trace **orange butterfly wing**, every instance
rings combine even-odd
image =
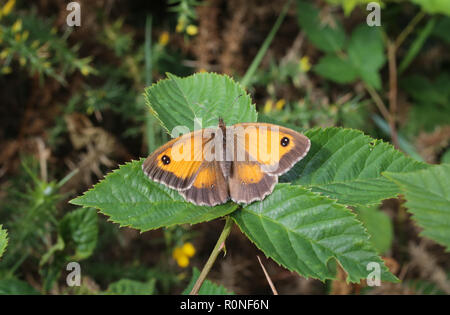
[[[286,172],[293,167],[293,165],[304,157],[310,149],[310,140],[305,136],[291,129],[276,125],[261,123],[243,123],[233,125],[234,133],[235,151],[229,181],[229,187],[231,199],[240,203],[249,203],[256,200],[261,200],[273,191],[275,185],[278,181],[278,176]]]
[[[150,179],[164,184],[173,189],[182,190],[188,189],[193,183],[199,171],[204,159],[204,147],[212,140],[210,130],[202,129],[179,137],[170,141],[152,153],[144,162],[142,166],[144,172]]]

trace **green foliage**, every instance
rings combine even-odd
[[[413,75],[405,77],[401,80],[401,86],[412,98],[416,102],[431,105],[443,106],[442,109],[448,109],[450,101],[450,91],[448,88],[450,85],[450,73],[442,72],[439,76],[432,80],[420,75]]]
[[[405,77],[400,81],[400,85],[411,98],[414,104],[409,112],[408,121],[403,127],[402,130],[406,135],[411,136],[418,134],[421,131],[432,132],[436,126],[449,124],[450,118],[450,91],[448,87],[450,86],[450,76],[448,72],[443,72],[433,80],[420,75],[412,75]]]
[[[209,280],[205,280],[198,293],[200,295],[228,295],[233,294],[235,293],[231,292],[221,285],[218,285],[213,282]],[[191,279],[188,285],[185,289],[182,294],[185,295],[189,294],[191,291],[200,274],[200,271],[196,268],[194,266]]]
[[[401,74],[409,65],[412,61],[420,52],[422,48],[426,41],[433,31],[435,27],[436,23],[436,18],[433,18],[428,21],[428,23],[420,30],[418,35],[410,46],[407,53],[400,64],[398,70]]]
[[[152,181],[143,173],[141,165],[143,160],[127,163],[111,173],[103,180],[82,196],[75,198],[71,203],[82,206],[89,206],[99,209],[104,214],[109,216],[112,221],[118,223],[122,226],[129,226],[143,231],[180,224],[194,224],[214,219],[228,214],[237,209],[237,205],[230,202],[213,208],[206,206],[198,206],[185,202],[178,192],[163,185]]]
[[[15,278],[6,278],[0,280],[0,295],[36,295],[40,293],[32,287],[26,282],[19,280]]]
[[[103,32],[99,36],[100,41],[107,46],[113,50],[115,54],[119,57],[123,57],[127,53],[130,51],[133,39],[133,34],[129,32],[125,33],[122,30],[124,19],[120,18],[110,25],[105,25]]]
[[[8,242],[8,237],[7,230],[2,228],[2,226],[0,223],[0,258],[1,258],[6,249]]]
[[[241,211],[234,212],[232,216],[243,232],[267,255],[290,270],[293,270],[306,277],[311,277],[322,280],[334,278],[335,272],[327,266],[334,257],[348,274],[348,281],[357,282],[367,276],[366,265],[370,262],[378,262],[382,266],[382,261],[370,245],[368,237],[361,224],[349,210],[327,198],[311,192],[299,186],[293,186],[286,184],[279,184],[271,195],[261,202],[244,206]],[[396,281],[395,277],[383,266],[381,279],[388,281]]]
[[[35,11],[25,14],[13,11],[12,13],[2,19],[2,23],[0,26],[0,46],[2,63],[2,68],[0,74],[5,75],[10,74],[13,62],[17,62],[19,66],[27,70],[30,76],[37,74],[42,78],[45,76],[51,77],[62,83],[66,83],[66,77],[70,74],[77,70],[86,75],[97,72],[91,65],[91,57],[80,58],[76,55],[80,46],[69,47],[66,40],[70,32],[68,32],[63,36],[59,36],[56,29],[52,28],[52,24],[48,19],[44,20],[38,17]]]
[[[377,27],[370,27],[366,25],[361,25],[354,30],[353,32],[347,49],[348,57],[353,66],[357,71],[360,78],[369,85],[377,89],[381,89],[381,81],[379,72],[385,61],[383,40],[381,30]]]
[[[323,77],[342,84],[354,82],[358,75],[357,69],[354,68],[352,64],[348,58],[342,58],[336,55],[327,55],[320,59],[319,63],[314,67],[314,71],[318,74]]]
[[[442,155],[441,159],[441,163],[450,163],[450,149],[449,149]]]
[[[145,94],[148,104],[156,116],[170,134],[175,126],[185,126],[192,130],[194,129],[194,120],[201,120],[202,124],[201,128],[213,126],[217,126],[219,117],[223,118],[225,122],[229,125],[241,122],[255,122],[257,118],[255,106],[251,104],[250,96],[246,93],[244,89],[227,76],[214,74],[199,73],[185,78],[180,78],[168,73],[168,79],[158,82],[145,90]]]
[[[376,27],[369,27],[366,25],[361,25],[354,30],[346,48],[347,55],[339,54],[329,54],[319,60],[319,62],[313,69],[321,76],[339,83],[350,83],[354,82],[356,78],[360,78],[369,85],[377,89],[381,89],[381,81],[379,72],[385,62],[384,49],[383,42],[380,30]]]
[[[379,254],[383,254],[389,250],[391,246],[393,239],[393,225],[391,220],[387,214],[379,210],[377,206],[373,206],[365,207],[359,206],[354,209],[358,219],[362,222],[368,233],[371,237],[370,240],[373,245]]]
[[[195,7],[201,4],[201,2],[197,0],[170,0],[167,2],[171,5],[170,10],[177,13],[178,17],[178,22],[176,30],[178,32],[187,32],[186,27],[192,24],[197,19],[197,15]],[[188,34],[191,35],[196,35],[194,34]]]
[[[446,16],[441,16],[443,17],[438,18],[436,25],[433,29],[433,35],[443,40],[447,43],[450,43],[450,33],[446,30],[450,29],[450,17]]]
[[[70,212],[63,217],[59,223],[59,232],[67,247],[73,247],[75,254],[68,259],[78,261],[87,258],[92,254],[96,246],[98,235],[97,213],[94,209],[86,208],[82,208],[77,210]]]
[[[155,293],[155,280],[150,280],[146,282],[142,282],[129,279],[122,279],[118,281],[110,284],[105,294],[112,295],[151,295]]]
[[[444,164],[430,167],[428,169],[410,173],[394,174],[386,171],[384,175],[397,183],[401,188],[406,200],[406,206],[409,212],[413,213],[413,218],[423,230],[421,234],[445,246],[448,252],[450,248],[450,164]]]
[[[66,263],[70,261],[88,258],[92,253],[96,243],[98,231],[97,222],[97,213],[92,209],[79,209],[68,213],[62,219],[58,212],[57,203],[63,198],[59,193],[60,188],[73,174],[57,182],[53,181],[48,182],[38,178],[38,171],[33,160],[25,159],[23,165],[26,175],[18,178],[16,187],[24,191],[18,191],[14,194],[20,197],[7,202],[2,208],[3,219],[7,222],[10,235],[8,251],[0,262],[0,275],[4,275],[9,280],[17,268],[26,261],[35,263],[42,278],[43,292],[48,292],[58,279]],[[25,288],[16,280],[10,280],[17,284],[18,292]]]
[[[309,40],[318,48],[329,53],[339,51],[343,49],[346,35],[342,26],[338,21],[333,20],[332,25],[323,25],[326,23],[321,23],[319,16],[319,10],[309,3],[301,0],[297,0],[297,8],[298,22],[307,35]]]
[[[420,5],[423,10],[428,13],[433,14],[438,13],[442,13],[447,15],[450,16],[450,2],[446,0],[411,0],[411,2]]]
[[[383,5],[383,1],[381,0],[330,0],[325,0],[329,3],[334,5],[338,5],[342,6],[345,15],[348,16],[353,11],[355,7],[359,5],[360,6],[365,10],[367,4],[371,2],[375,2],[381,5]]]
[[[8,250],[0,263],[0,267],[12,266],[26,257],[35,253],[46,251],[45,236],[46,235],[55,231],[57,223],[57,212],[56,203],[61,200],[58,190],[62,182],[51,181],[51,182],[44,181],[38,178],[38,171],[34,160],[24,159],[22,166],[23,170],[19,178],[15,179],[16,183],[14,190],[10,191],[9,200],[5,200],[1,207],[1,218],[8,228],[9,234],[9,245]]]
[[[314,192],[319,192],[344,204],[353,205],[360,205],[375,204],[384,199],[395,197],[399,192],[399,188],[393,183],[382,176],[381,172],[385,171],[396,172],[406,172],[424,168],[426,164],[415,161],[396,150],[390,145],[379,140],[375,140],[356,130],[337,128],[322,128],[307,130],[304,134],[311,139],[311,147],[309,153],[286,174],[281,177],[281,181],[290,182],[311,188]]]

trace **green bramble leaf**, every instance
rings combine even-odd
[[[228,214],[237,209],[236,204],[230,202],[216,207],[199,206],[186,202],[178,192],[163,185],[152,181],[144,174],[141,167],[143,159],[139,161],[134,161],[124,164],[108,175],[91,189],[80,196],[69,202],[80,206],[97,208],[102,213],[110,217],[111,221],[117,223],[121,226],[127,226],[144,231],[180,224],[194,224],[214,219]]]
[[[351,63],[348,59],[343,59],[335,55],[327,55],[320,59],[318,63],[314,67],[314,71],[321,76],[325,78],[342,84],[354,82],[358,76],[358,72]]]
[[[215,284],[215,283],[211,281],[206,279],[203,283],[198,293],[200,295],[229,295],[234,294],[234,293],[227,290],[224,286]],[[196,268],[194,266],[193,271],[193,273],[190,281],[188,285],[182,294],[184,295],[188,295],[191,291],[195,284],[195,283],[200,275],[200,271]]]
[[[419,226],[423,228],[421,235],[429,238],[445,246],[447,251],[450,251],[450,164],[443,164],[429,167],[428,169],[403,174],[386,172],[382,174],[397,183],[401,188],[406,200],[406,206],[409,212],[413,214],[412,218],[416,221]]]
[[[145,93],[146,101],[152,112],[159,120],[164,127],[170,134],[175,126],[187,126],[192,132],[194,129],[194,119],[201,120],[202,124],[202,128],[217,126],[219,117],[223,118],[226,124],[230,125],[241,122],[256,122],[257,118],[257,113],[255,107],[251,102],[250,97],[242,87],[228,76],[211,73],[198,73],[185,78],[181,78],[168,73],[168,79],[162,80],[145,89]]]
[[[7,230],[2,228],[2,226],[0,223],[0,258],[1,258],[5,251],[8,243],[8,237]]]
[[[358,73],[360,78],[375,89],[381,89],[381,80],[379,72],[386,60],[384,50],[384,46],[381,32],[378,27],[370,27],[366,25],[360,25],[353,31],[347,50],[349,60]]]
[[[368,235],[361,224],[350,210],[332,200],[319,195],[299,186],[284,184],[278,184],[273,193],[261,202],[244,206],[240,211],[234,212],[231,216],[240,228],[251,241],[267,255],[286,268],[297,272],[302,276],[315,278],[320,280],[333,279],[335,274],[329,266],[333,259],[337,260],[347,273],[347,281],[358,282],[368,276],[367,265],[371,262],[379,263],[381,268],[381,280],[396,282],[398,279],[390,273],[370,243]]]
[[[337,199],[339,203],[350,205],[361,205],[376,204],[384,199],[396,197],[400,190],[396,184],[382,176],[381,172],[387,171],[394,172],[407,172],[425,168],[427,164],[418,162],[396,150],[390,145],[379,140],[374,139],[357,130],[332,127],[324,129],[318,128],[309,130],[304,133],[311,141],[311,148],[307,155],[288,172],[279,179],[283,182],[291,182],[311,189],[315,192],[319,192],[333,199]]]

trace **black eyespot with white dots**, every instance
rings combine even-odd
[[[287,137],[283,137],[280,142],[281,146],[286,147],[288,144],[289,146],[290,139]]]
[[[163,155],[161,159],[162,163],[165,165],[166,165],[170,164],[171,160],[170,157],[166,156],[168,155]]]

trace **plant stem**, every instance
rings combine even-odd
[[[392,141],[395,147],[399,148],[399,146],[397,136],[393,136],[393,129],[392,129],[395,123],[394,122],[391,115],[383,101],[380,96],[373,87],[372,87],[364,82],[364,86],[369,93],[382,115],[384,119],[388,122],[390,128],[391,136]],[[395,129],[394,127],[394,131],[395,133]]]
[[[397,49],[398,49],[406,38],[414,29],[414,28],[421,20],[425,15],[425,13],[424,11],[420,11],[411,21],[400,34],[395,41],[395,45]]]
[[[224,228],[215,246],[201,272],[199,276],[190,293],[190,295],[197,295],[201,287],[216,259],[219,253],[224,247],[224,243],[226,239],[230,233],[233,223],[231,217],[227,216]]]
[[[266,53],[275,35],[284,19],[286,15],[292,0],[289,0],[285,5],[282,10],[270,32],[252,62],[250,66],[246,72],[240,83],[245,88],[249,83]]]
[[[390,119],[389,121],[391,132],[391,138],[394,145],[398,150],[399,148],[398,138],[396,129],[397,103],[397,72],[396,55],[397,47],[394,42],[388,40],[387,43],[388,60],[389,68],[389,83],[390,87],[388,96],[389,100]]]
[[[145,83],[147,87],[150,86],[153,80],[152,75],[152,41],[151,37],[152,31],[152,16],[148,15],[146,19],[145,32]],[[154,149],[155,141],[155,137],[153,125],[154,125],[154,120],[148,108],[144,105],[146,112],[146,127],[145,125],[146,131],[147,149],[150,153]]]

